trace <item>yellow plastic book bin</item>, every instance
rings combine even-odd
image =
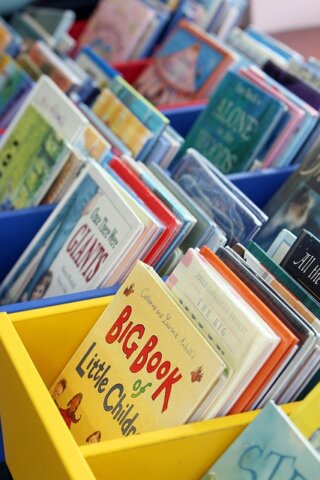
[[[61,417],[47,389],[54,381],[63,367],[109,302],[111,297],[97,299],[9,314],[0,313],[0,410],[5,449],[6,461],[15,480],[67,480],[118,479],[179,480],[198,479],[257,414],[253,412],[178,427],[79,447]],[[294,403],[285,407],[288,414],[294,409]]]

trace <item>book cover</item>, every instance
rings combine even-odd
[[[318,301],[320,301],[320,240],[304,228],[280,264],[283,269],[290,275]]]
[[[39,110],[29,105],[0,148],[0,162],[1,166],[0,185],[0,210],[9,210],[29,207],[39,203],[63,166],[67,159],[70,151],[67,143],[60,137],[52,126],[48,123]]]
[[[188,320],[180,308],[171,297],[170,292],[160,278],[147,266],[139,261],[114,298],[93,327],[51,387],[51,393],[64,420],[79,444],[85,444],[92,433],[99,431],[101,440],[132,436],[161,428],[178,425],[186,422],[194,410],[214,385],[224,367],[224,363]],[[56,389],[63,382],[65,389]]]
[[[109,90],[104,88],[92,107],[93,113],[99,117],[111,130],[130,150],[136,158],[146,144],[153,136],[152,132]]]
[[[228,67],[232,64],[236,57],[224,46],[217,40],[207,34],[191,23],[182,20],[177,27],[169,36],[153,57],[151,65],[147,67],[135,82],[135,86],[139,92],[155,105],[168,104],[195,99],[207,98]]]
[[[272,96],[237,73],[229,71],[220,82],[210,99],[207,107],[198,118],[187,135],[179,155],[184,154],[188,148],[193,148],[202,154],[214,165],[225,174],[247,170],[252,164],[260,150],[266,142],[286,110],[286,106]]]
[[[319,174],[320,170],[319,166],[320,154],[320,136],[318,138],[308,152],[299,168],[295,171],[269,201],[264,209],[270,219],[257,235],[256,240],[262,248],[267,249],[277,235],[284,227],[297,236],[303,227],[318,237],[320,236],[320,187]]]
[[[222,180],[209,166],[209,162],[203,156],[193,149],[189,149],[184,156],[180,158],[172,172],[172,178],[209,217],[214,220],[225,234],[229,243],[246,242],[255,235],[262,225],[262,220],[261,216],[257,217],[247,205],[243,198],[238,196],[228,179]]]
[[[93,289],[98,287],[109,275],[128,248],[142,232],[143,224],[113,186],[106,172],[95,162],[90,162],[87,168],[83,170],[64,198],[49,217],[8,275],[1,286],[0,297],[5,304]]]
[[[135,49],[140,39],[148,27],[149,23],[153,20],[155,13],[151,8],[139,1],[135,0],[126,0],[124,3],[117,0],[101,0],[89,20],[85,30],[79,40],[79,46],[88,45],[103,58],[109,62],[122,62],[130,59],[132,53]]]
[[[25,97],[31,89],[33,85],[33,81],[29,76],[9,55],[0,52],[0,128],[6,128]]]
[[[272,314],[250,291],[234,276],[232,283],[228,282],[232,275],[226,280],[217,269],[211,267],[204,257],[195,250],[190,249],[169,277],[166,283],[185,309],[187,316],[222,357],[229,368],[225,373],[225,380],[220,391],[216,392],[215,398],[209,397],[202,405],[193,420],[205,419],[225,415],[247,387],[248,383],[252,380],[277,346],[279,338],[264,321],[265,317]],[[239,290],[233,287],[241,283]]]
[[[211,480],[215,479],[224,480],[234,479],[245,480],[249,478],[282,480],[295,478],[311,480],[317,477],[320,470],[319,455],[309,444],[294,424],[284,412],[271,401],[256,418],[236,439],[204,476],[202,480]]]
[[[275,239],[271,244],[266,253],[279,265],[292,246],[297,238],[297,236],[293,234],[287,229],[282,229],[279,233]]]
[[[320,455],[320,383],[318,383],[308,395],[301,401],[297,407],[293,412],[290,417],[291,420],[302,433],[311,443]]]
[[[266,253],[261,247],[251,240],[250,239],[247,246],[248,250],[260,261],[269,272],[273,275],[289,290],[316,316],[319,318],[320,314],[320,303],[280,266],[275,263]]]
[[[224,278],[230,282],[238,293],[242,295],[251,307],[260,315],[263,320],[277,336],[279,338],[279,342],[272,353],[249,383],[237,401],[233,405],[229,413],[237,413],[247,410],[260,393],[268,384],[283,363],[287,362],[288,356],[291,357],[298,342],[296,335],[283,323],[282,318],[278,317],[274,310],[270,308],[260,297],[255,290],[255,292],[241,280],[211,251],[206,247],[201,247],[200,252],[206,259]]]

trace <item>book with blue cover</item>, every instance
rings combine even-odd
[[[176,166],[172,173],[172,178],[177,182],[196,204],[204,210],[210,218],[215,220],[218,225],[226,235],[229,243],[245,242],[252,238],[262,225],[261,220],[256,217],[243,201],[234,194],[231,187],[227,183],[222,181],[210,168],[207,164],[207,160],[192,149],[189,149]]]
[[[78,52],[76,56],[75,60],[81,67],[85,71],[89,74],[98,85],[101,89],[109,86],[113,78],[121,74],[116,70],[91,47],[87,45],[81,48]]]
[[[270,136],[287,110],[284,104],[251,82],[243,78],[237,73],[229,71],[215,90],[207,107],[197,120],[187,135],[185,142],[180,152],[181,156],[190,146],[203,155],[214,165],[225,174],[248,170],[254,161],[257,154],[268,140]]]
[[[228,480],[233,479],[242,480],[253,479],[274,480],[297,479],[312,480],[319,477],[320,469],[320,457],[316,450],[307,440],[281,408],[270,402],[256,418],[236,439],[202,478],[206,480]]]

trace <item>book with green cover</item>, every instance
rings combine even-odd
[[[220,83],[214,92],[207,107],[197,120],[188,134],[179,155],[181,156],[191,147],[198,151],[203,155],[214,165],[225,174],[247,170],[252,164],[255,159],[256,155],[267,141],[285,112],[286,108],[282,103],[246,79],[241,78],[239,74],[229,71]]]
[[[320,305],[301,285],[288,274],[285,270],[271,259],[265,251],[258,245],[254,242],[250,240],[248,243],[247,248],[272,275],[278,280],[301,301],[311,312],[319,318],[320,316]]]
[[[0,150],[0,210],[9,210],[31,206],[39,203],[67,159],[69,153],[69,149],[66,143],[35,107],[29,105]]]

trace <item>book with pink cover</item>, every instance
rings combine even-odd
[[[155,11],[140,1],[136,0],[100,0],[98,6],[89,20],[86,28],[79,40],[79,46],[89,45],[102,57],[109,62],[121,62],[129,59],[137,47],[140,40],[156,15]]]

